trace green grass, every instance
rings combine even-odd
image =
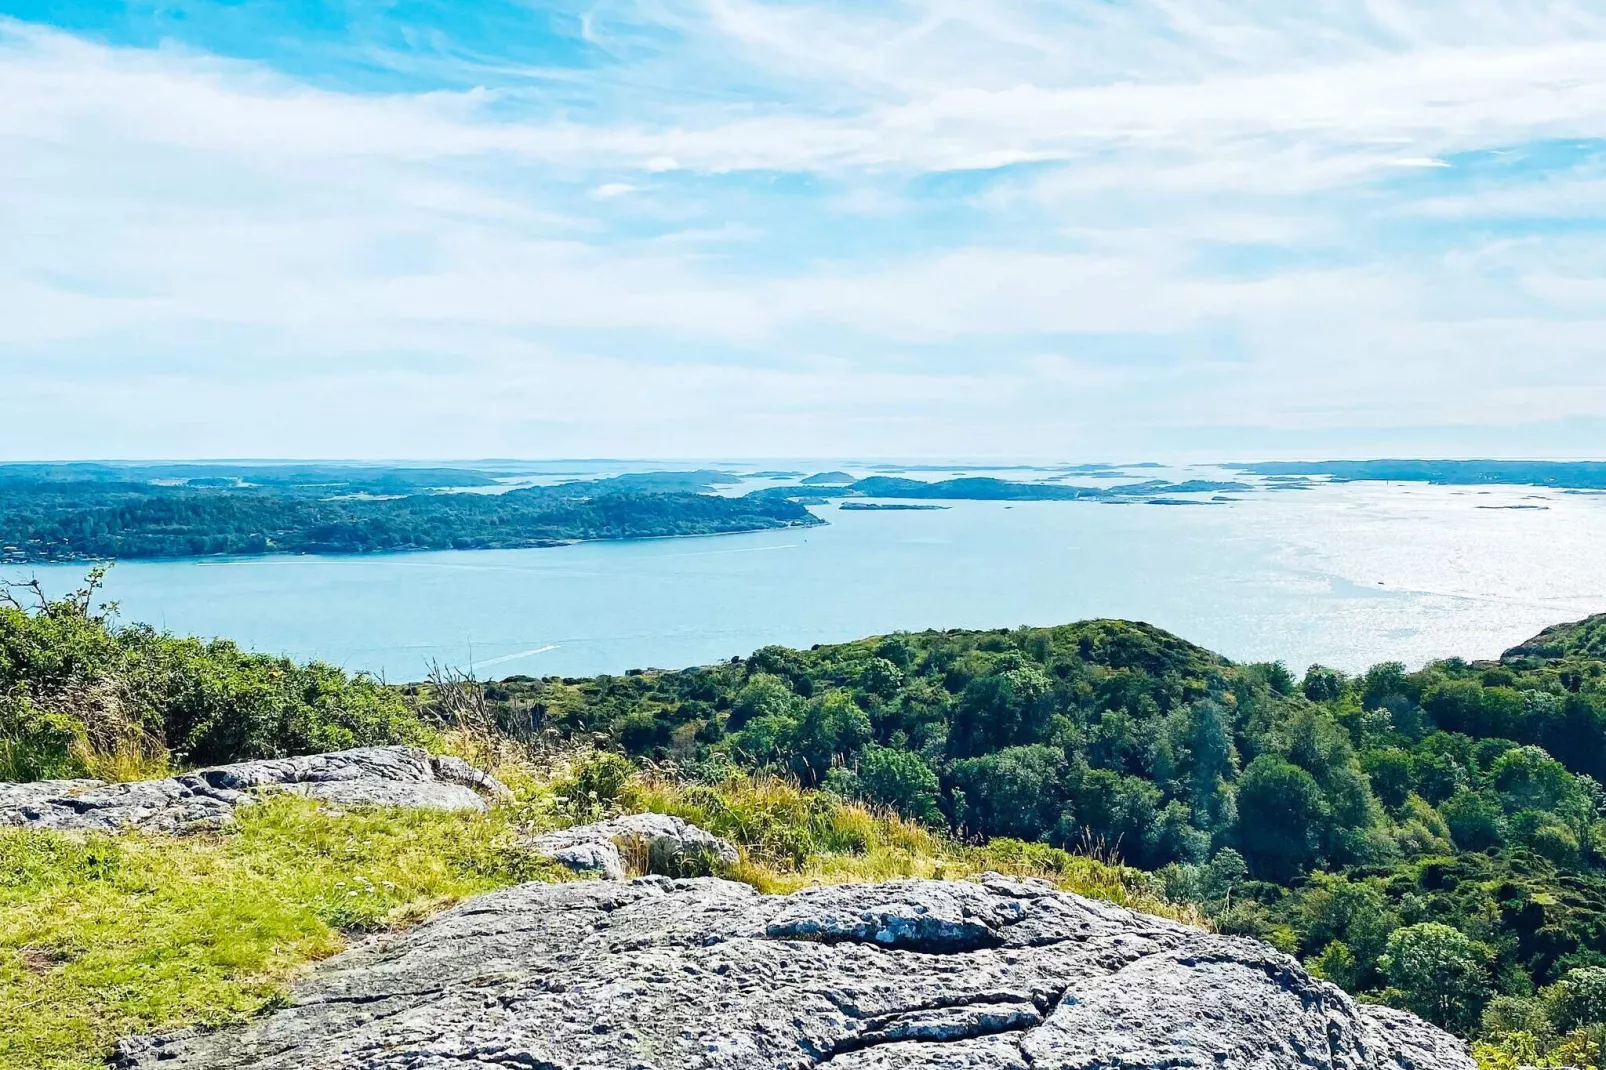
[[[806,885],[910,877],[967,877],[988,869],[1045,876],[1074,891],[1176,916],[1141,874],[1034,844],[1007,841],[967,846],[914,824],[771,778],[738,777],[711,787],[634,774],[618,758],[562,758],[542,765],[505,761],[497,771],[517,789],[518,801],[478,815],[390,809],[334,810],[297,797],[276,797],[242,811],[232,831],[177,838],[130,833],[113,837],[0,829],[0,1066],[9,1070],[85,1070],[100,1066],[118,1036],[239,1021],[282,1002],[296,972],[338,951],[356,934],[404,927],[468,896],[531,879],[565,879],[566,875],[518,846],[518,836],[530,831],[620,811],[649,810],[677,814],[731,839],[742,848],[743,859],[725,875],[773,892]]]
[[[0,1066],[60,1070],[98,1067],[115,1037],[193,1024],[216,1025],[241,1019],[282,998],[286,982],[299,967],[340,950],[347,934],[407,924],[463,897],[553,873],[510,845],[511,828],[504,817],[393,810],[332,814],[305,800],[282,797],[244,811],[234,833],[178,838],[136,835],[82,837],[11,830],[0,832],[0,1023]]]

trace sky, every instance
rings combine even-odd
[[[446,0],[115,3],[104,0],[0,0],[0,458],[173,457],[995,457],[1115,460],[1410,456],[1606,456],[1606,5],[1596,2],[1175,0],[599,0],[593,3]]]

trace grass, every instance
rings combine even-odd
[[[276,797],[242,810],[234,830],[180,838],[130,833],[115,836],[0,830],[0,1063],[7,1070],[85,1070],[100,1066],[117,1036],[237,1022],[283,1002],[291,978],[308,964],[338,952],[355,935],[405,927],[468,896],[527,880],[568,878],[517,844],[526,832],[622,811],[648,810],[676,814],[737,842],[744,857],[725,875],[773,892],[807,885],[911,877],[965,878],[988,869],[1044,877],[1084,894],[1196,921],[1163,901],[1142,874],[1034,844],[1000,840],[985,846],[964,845],[898,818],[772,779],[740,776],[716,785],[688,785],[664,776],[636,774],[615,757],[550,756],[540,761],[503,754],[497,772],[516,789],[517,801],[478,815],[395,809],[331,809],[297,797]]]
[[[627,808],[673,814],[730,840],[742,849],[742,860],[725,875],[769,892],[788,892],[811,884],[863,882],[913,878],[964,879],[989,871],[1048,879],[1068,891],[1200,925],[1204,922],[1196,909],[1167,902],[1149,875],[1099,859],[1018,840],[1000,839],[979,845],[963,844],[924,826],[771,777],[736,776],[716,785],[691,786],[652,776],[634,779],[620,797]]]
[[[193,1024],[216,1025],[239,1020],[282,998],[287,980],[300,967],[342,949],[347,935],[408,924],[468,895],[553,873],[510,847],[509,826],[498,817],[401,810],[331,813],[306,800],[285,796],[245,810],[234,833],[179,838],[137,835],[79,837],[26,831],[0,832],[0,1023],[0,1066],[60,1070],[97,1067],[117,1036]]]

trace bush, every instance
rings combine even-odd
[[[431,735],[399,693],[362,674],[350,675],[332,666],[244,652],[230,642],[179,638],[143,626],[117,627],[108,607],[91,608],[101,574],[93,573],[86,587],[59,601],[41,597],[26,607],[12,594],[0,605],[0,778],[29,779],[105,774],[122,760],[132,774],[147,774],[170,757],[192,765],[338,750],[361,745],[422,742]]]

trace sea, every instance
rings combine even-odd
[[[1452,487],[1406,483],[1317,483],[1296,489],[1186,496],[1189,504],[953,501],[936,510],[850,511],[829,503],[812,507],[825,526],[725,536],[585,543],[546,549],[120,562],[109,573],[105,594],[119,603],[119,617],[178,633],[230,639],[249,649],[329,662],[399,682],[423,678],[432,665],[462,669],[488,680],[512,675],[575,676],[710,664],[774,643],[803,647],[904,630],[1052,625],[1101,616],[1146,621],[1238,661],[1283,661],[1297,673],[1316,663],[1354,672],[1383,660],[1417,665],[1446,656],[1490,658],[1551,624],[1606,611],[1606,495],[1514,486]],[[83,564],[8,567],[9,578],[38,576],[51,591],[67,590],[83,577]]]

